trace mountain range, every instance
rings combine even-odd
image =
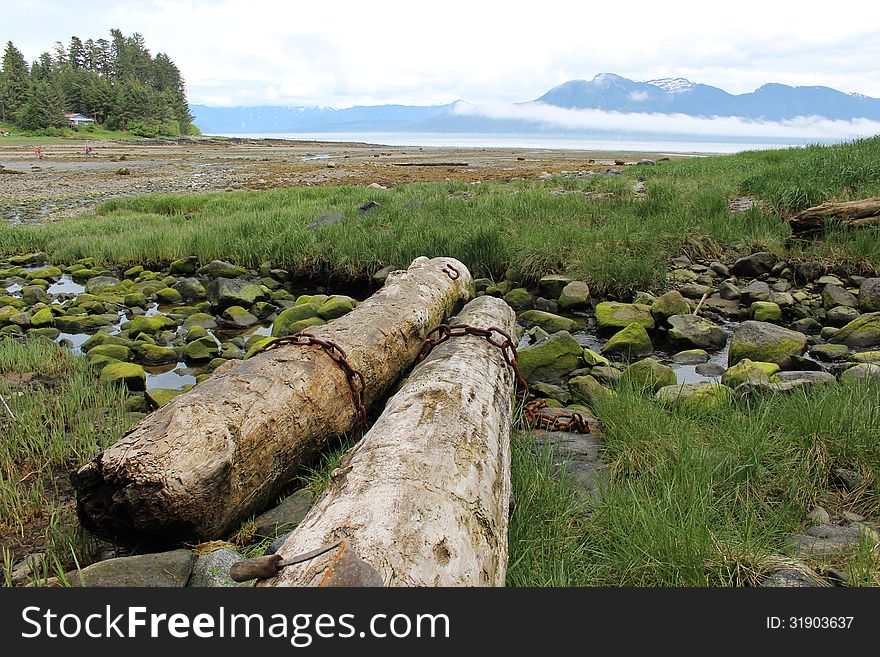
[[[551,89],[537,99],[517,104],[521,106],[540,104],[557,108],[629,113],[682,114],[695,117],[736,117],[758,121],[783,121],[805,116],[817,116],[834,120],[866,119],[880,122],[880,99],[819,86],[790,86],[772,83],[764,85],[751,93],[731,94],[717,87],[692,82],[683,78],[667,78],[639,82],[611,73],[600,73],[591,80],[571,80]],[[386,105],[353,107],[339,110],[326,107],[257,106],[247,107],[216,107],[194,104],[190,105],[197,126],[204,132],[218,134],[279,132],[540,132],[556,129],[538,121],[492,118],[460,101],[450,104],[426,106]],[[472,111],[461,111],[463,105]]]

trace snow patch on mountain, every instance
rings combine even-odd
[[[694,83],[684,78],[663,78],[661,79],[650,80],[646,83],[660,88],[664,90],[668,93],[682,93],[690,91],[696,86]]]

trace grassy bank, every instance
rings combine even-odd
[[[516,508],[511,520],[509,584],[521,586],[713,586],[752,585],[769,572],[786,565],[809,566],[820,572],[833,565],[855,586],[879,586],[880,558],[868,543],[832,559],[789,560],[786,556],[786,534],[808,527],[807,512],[819,502],[832,513],[853,512],[877,522],[880,511],[876,482],[880,480],[880,387],[840,385],[774,397],[749,409],[734,403],[708,415],[666,409],[645,395],[629,390],[595,408],[606,437],[605,459],[612,473],[600,503],[587,515],[570,485],[552,478],[553,460],[545,451],[535,455],[528,441],[514,442],[513,472]],[[863,483],[849,493],[831,485],[832,470],[843,466],[863,474]]]
[[[72,493],[67,477],[69,470],[93,456],[120,436],[135,419],[123,410],[125,391],[117,387],[97,384],[97,375],[84,360],[55,343],[45,339],[33,339],[23,342],[7,337],[0,339],[0,394],[9,406],[9,412],[0,402],[0,548],[7,563],[30,552],[46,551],[47,567],[54,571],[58,564],[68,568],[88,550],[77,529]]]
[[[680,255],[715,258],[760,248],[796,259],[820,259],[853,272],[876,273],[880,259],[880,229],[832,232],[817,241],[791,243],[789,230],[779,217],[820,201],[880,194],[880,137],[839,146],[757,152],[675,161],[627,168],[624,175],[564,176],[502,184],[437,183],[399,186],[386,190],[345,187],[305,188],[182,196],[149,196],[107,202],[93,215],[49,225],[0,227],[0,253],[43,250],[59,263],[93,255],[105,263],[160,265],[192,253],[204,261],[222,257],[253,268],[267,260],[311,278],[352,279],[364,277],[386,265],[404,267],[417,255],[449,255],[463,260],[476,275],[498,278],[511,268],[524,283],[550,272],[564,272],[590,283],[597,290],[621,292],[660,285],[668,258]],[[727,203],[745,194],[759,196],[767,206],[732,215]],[[310,230],[306,226],[323,215],[340,213],[345,220]],[[643,199],[633,193],[633,183],[642,176],[647,194]],[[371,199],[380,205],[360,217],[358,208]]]
[[[4,137],[0,137],[0,147],[7,146],[17,146],[31,144],[39,145],[54,144],[62,144],[72,141],[121,140],[138,140],[143,139],[130,132],[122,130],[110,130],[99,126],[55,128],[43,131],[24,131],[9,124],[0,122],[0,130],[11,133]]]

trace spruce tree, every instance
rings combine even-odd
[[[2,72],[0,76],[0,120],[7,121],[13,121],[17,113],[26,101],[28,86],[28,68],[22,53],[9,41],[4,52]]]

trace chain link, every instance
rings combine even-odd
[[[323,349],[326,354],[342,369],[346,376],[350,388],[353,405],[356,413],[356,425],[362,428],[367,429],[367,413],[363,399],[363,394],[365,386],[363,375],[351,365],[347,358],[346,352],[336,343],[330,340],[321,339],[308,333],[300,332],[295,334],[276,337],[255,351],[253,355],[286,345],[317,346]]]

